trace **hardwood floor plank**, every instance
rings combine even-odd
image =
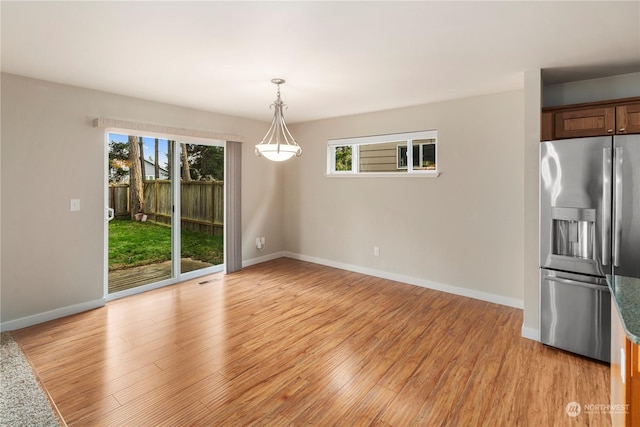
[[[423,359],[428,356],[438,348],[439,343],[452,327],[441,319],[445,317],[457,320],[464,309],[462,304],[463,300],[456,298],[451,298],[446,295],[442,294],[434,298],[434,303],[439,306],[423,314],[423,322],[428,324],[424,327],[418,320],[413,328],[418,329],[414,332],[421,331],[420,335],[412,342],[410,341],[403,343],[403,346],[398,346],[399,354],[391,356],[399,362],[395,364],[384,375],[379,384],[393,391],[398,392],[402,389],[413,374]],[[464,324],[459,326],[464,328]]]
[[[495,330],[496,335],[504,336],[506,345],[504,348],[499,347],[492,350],[491,360],[495,363],[500,363],[496,375],[498,381],[492,391],[493,406],[504,403],[510,405],[509,410],[503,411],[489,410],[484,421],[488,425],[517,425],[517,402],[511,397],[520,393],[520,387],[524,385],[521,373],[527,371],[530,361],[533,342],[521,342],[522,338],[519,336],[519,332],[508,325],[521,322],[521,315],[514,310],[510,315],[501,316],[512,321],[503,325],[499,320]]]
[[[148,376],[145,380],[134,384],[124,389],[113,394],[120,404],[124,405],[147,394],[156,394],[165,393],[168,395],[172,392],[186,387],[218,371],[219,365],[208,363],[209,361],[205,359],[200,359],[187,363],[177,365],[175,369],[160,371]]]
[[[81,420],[79,425],[130,426],[137,426],[156,425],[198,402],[197,407],[204,408],[197,396],[205,389],[226,387],[226,382],[217,374],[200,369],[194,370],[184,369],[182,377],[173,377],[171,381],[159,382],[157,377],[146,382],[156,387],[150,387],[142,393],[138,393],[135,397],[126,396],[132,398],[114,410],[94,414]],[[204,420],[210,415],[210,411],[202,409]]]
[[[238,417],[235,425],[287,425],[292,423],[291,420],[285,418],[277,411],[291,399],[295,397],[298,392],[309,384],[308,380],[298,377],[286,376],[282,376],[290,380],[285,383],[281,381],[273,388],[272,392],[255,399],[252,403],[250,410],[242,417]],[[286,420],[285,424],[277,424],[278,420]],[[278,385],[282,383],[281,387]]]
[[[375,384],[353,410],[349,411],[345,414],[337,421],[337,425],[354,426],[364,426],[375,425],[386,408],[395,397],[396,393],[383,387]]]
[[[449,369],[445,370],[429,393],[425,398],[425,402],[417,412],[415,417],[409,425],[423,425],[427,426],[442,425],[455,425],[454,423],[446,421],[458,405],[465,388],[471,379],[472,371],[468,366],[453,366]],[[466,425],[474,425],[472,422]]]
[[[594,405],[609,402],[608,365],[556,350],[521,337],[522,314],[521,310],[310,263],[283,258],[224,275],[220,273],[107,303],[106,307],[12,332],[69,426],[175,426],[179,425],[226,426],[267,426],[334,425],[394,427],[439,425],[610,426],[608,414],[584,413],[570,419],[564,409],[569,400]]]
[[[157,417],[157,420],[153,425],[160,427],[163,426],[172,427],[176,426],[201,425],[202,421],[210,416],[210,411],[198,401],[195,401],[188,406],[176,411],[172,410],[167,415],[161,414]],[[146,424],[153,421],[145,416],[142,421]]]
[[[156,365],[150,364],[124,375],[110,381],[106,381],[96,384],[95,378],[87,379],[83,382],[77,382],[74,387],[60,387],[59,399],[64,402],[68,401],[72,403],[68,408],[71,411],[81,410],[84,405],[88,406],[94,401],[110,397],[117,401],[113,395],[118,392],[139,383],[143,383],[151,376],[161,371]]]
[[[83,419],[94,417],[101,419],[101,414],[109,413],[115,410],[121,406],[113,396],[110,395],[106,397],[97,397],[89,401],[71,400],[57,399],[64,402],[64,413],[63,418],[68,426],[77,425],[91,425],[84,422]]]

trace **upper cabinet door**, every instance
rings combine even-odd
[[[615,117],[616,109],[613,107],[596,107],[557,112],[554,118],[555,125],[554,134],[556,139],[563,139],[580,137],[597,136],[606,135],[615,133]]]
[[[635,104],[623,105],[616,108],[616,133],[619,134],[640,133],[640,102]]]
[[[627,98],[570,105],[546,107],[541,110],[541,141],[612,135],[636,134],[640,133],[640,96]]]

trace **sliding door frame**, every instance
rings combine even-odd
[[[109,134],[118,134],[167,139],[174,141],[172,152],[171,178],[172,186],[172,201],[173,205],[171,222],[172,230],[172,273],[170,278],[110,294],[108,289],[109,277],[108,273],[109,225],[108,213],[109,207],[108,170],[104,171],[104,210],[105,214],[104,223],[104,294],[106,301],[109,301],[177,283],[198,277],[226,270],[227,254],[228,247],[241,243],[230,242],[227,238],[227,219],[229,215],[227,203],[227,141],[225,140],[142,130],[113,127],[104,127],[104,165],[108,165],[109,153]],[[203,145],[220,146],[224,148],[225,179],[223,233],[224,238],[223,247],[224,260],[222,264],[209,267],[185,273],[180,273],[181,249],[181,196],[180,185],[181,181],[180,160],[180,143],[195,143]]]

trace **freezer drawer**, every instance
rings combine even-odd
[[[585,280],[576,280],[576,275],[559,276],[553,271],[541,270],[541,306],[540,331],[541,343],[606,362],[610,362],[610,294],[607,285],[597,284],[601,279],[584,277]]]

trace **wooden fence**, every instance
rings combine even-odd
[[[182,181],[181,186],[181,218],[182,230],[191,230],[219,236],[223,235],[224,205],[223,193],[224,183],[215,181]],[[154,180],[144,182],[144,193],[145,201],[144,212],[150,220],[167,224],[171,223],[172,204],[171,189],[171,180]],[[129,203],[129,184],[111,184],[109,188],[109,207],[114,209],[115,218],[131,218]]]

